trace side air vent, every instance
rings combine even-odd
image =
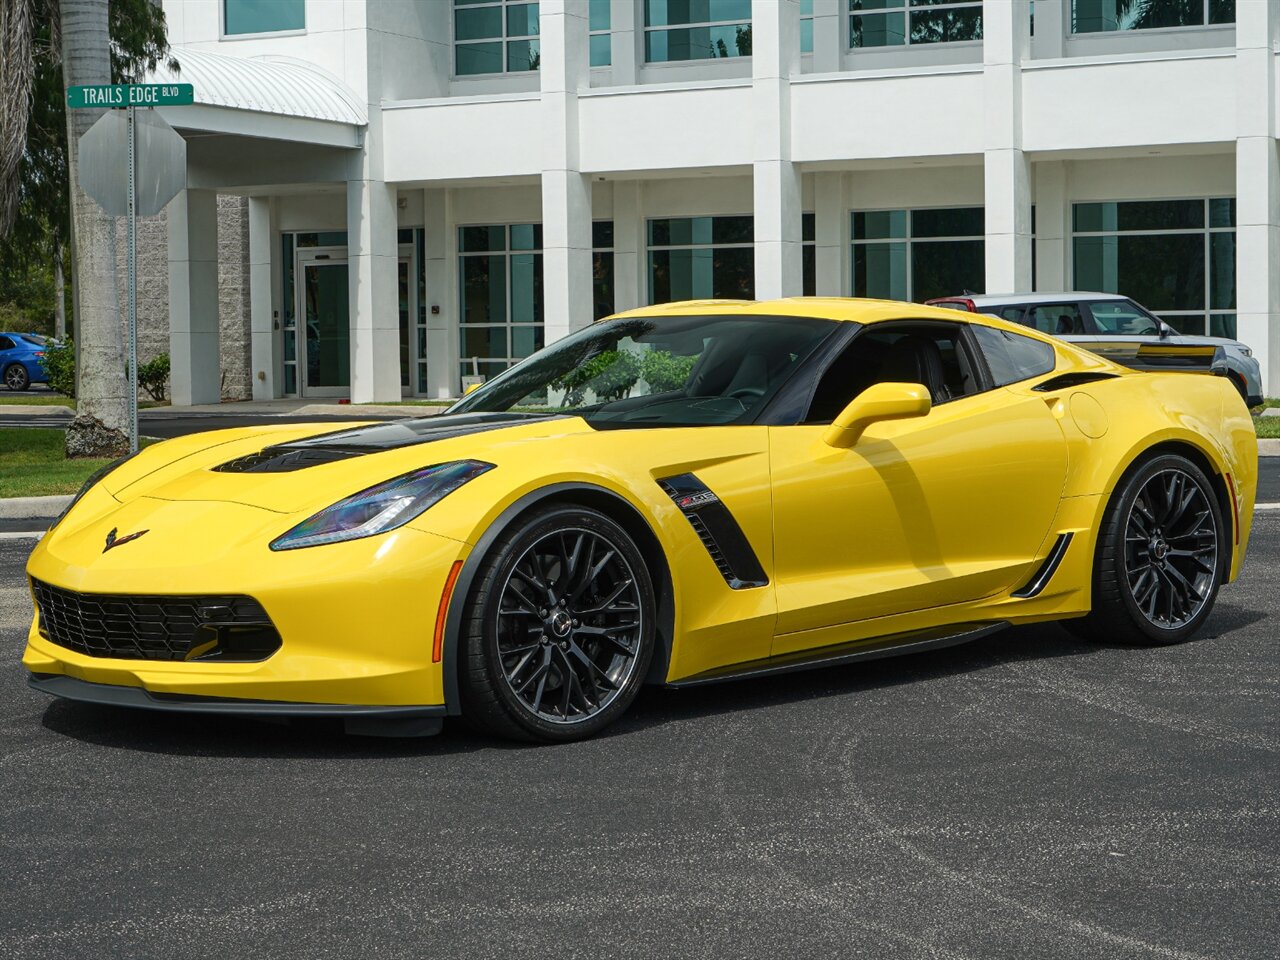
[[[292,448],[283,445],[268,447],[255,453],[241,457],[212,468],[216,472],[243,473],[266,473],[289,472],[309,467],[351,458],[361,454],[351,451],[326,447]]]
[[[732,589],[748,589],[767,585],[768,580],[748,540],[728,508],[696,476],[687,473],[658,480],[658,484],[687,518],[721,575]]]
[[[1045,560],[1032,577],[1024,586],[1012,593],[1015,598],[1031,598],[1037,596],[1046,588],[1064,557],[1073,537],[1073,533],[1068,532],[1059,535]]]
[[[1103,372],[1076,372],[1059,375],[1037,385],[1031,389],[1040,392],[1051,392],[1083,385],[1089,383],[1116,378],[1116,374]]]

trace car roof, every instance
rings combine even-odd
[[[901,301],[853,298],[819,297],[793,297],[763,301],[718,299],[682,301],[643,307],[619,313],[607,319],[636,317],[689,316],[713,314],[727,316],[774,316],[780,318],[810,318],[867,324],[895,320],[937,319],[954,322],[964,319],[973,320],[972,312],[960,317],[954,309]],[[1026,328],[1010,325],[1010,329],[1026,332]],[[1004,321],[996,319],[991,325],[1004,325]]]
[[[1011,304],[1030,304],[1057,303],[1065,301],[1117,301],[1131,299],[1122,295],[1110,293],[1079,291],[1037,292],[1026,293],[988,294],[965,294],[945,297],[936,299],[971,301],[976,307]]]

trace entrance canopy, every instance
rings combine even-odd
[[[176,72],[161,64],[145,80],[154,83],[189,83],[194,86],[195,104],[158,109],[173,127],[187,131],[235,135],[335,147],[359,147],[367,124],[367,111],[356,93],[332,75],[305,61],[276,57],[242,58],[184,48],[177,55],[180,69]]]

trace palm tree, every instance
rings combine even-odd
[[[127,388],[120,309],[116,279],[116,223],[81,189],[78,178],[78,141],[103,112],[96,110],[66,110],[68,170],[75,258],[74,287],[77,309],[77,415],[68,428],[66,439],[67,456],[118,456],[128,452],[126,421],[128,415]],[[65,87],[112,82],[108,0],[58,0],[62,41],[61,46]]]
[[[104,456],[126,451],[127,384],[116,270],[116,224],[78,186],[78,139],[99,117],[102,111],[63,109],[66,86],[134,81],[168,55],[163,11],[155,0],[0,0],[0,114],[0,237],[19,236],[23,216],[44,217],[44,233],[51,235],[58,251],[70,220],[71,272],[76,307],[77,379],[78,415],[66,434],[68,456]],[[66,140],[50,134],[51,120],[65,114]]]

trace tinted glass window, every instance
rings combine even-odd
[[[305,0],[224,0],[224,32],[228,35],[251,34],[298,30],[305,28]]]
[[[24,335],[18,335],[20,339],[37,346],[44,346],[46,343],[46,338],[42,336],[34,334],[26,334]]]
[[[972,328],[989,367],[996,386],[1001,386],[1049,373],[1057,366],[1055,352],[1049,344],[1015,333],[975,324]]]
[[[1159,329],[1156,321],[1128,301],[1093,302],[1090,307],[1098,332],[1106,334],[1133,335],[1159,335]]]
[[[1073,303],[1038,305],[1030,311],[1024,323],[1040,331],[1053,335],[1082,334],[1086,332],[1079,306]]]
[[[860,333],[824,373],[814,394],[805,423],[829,423],[857,396],[870,386],[885,382],[921,383],[928,387],[935,405],[978,392],[978,383],[959,340],[959,328],[946,324],[896,324]]]
[[[6,350],[13,349],[15,345],[11,339],[5,336],[0,336],[0,350]]]

